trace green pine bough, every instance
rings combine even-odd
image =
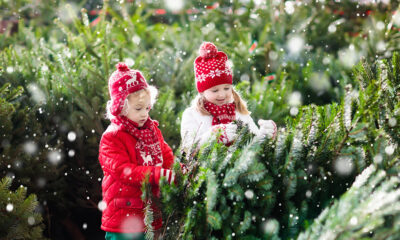
[[[360,174],[353,183],[352,187],[329,207],[324,210],[307,230],[299,235],[298,240],[325,239],[387,239],[400,239],[400,191],[398,187],[400,183],[399,175],[391,175],[373,165],[371,165]],[[397,166],[397,172],[400,170]]]
[[[163,137],[173,147],[179,144],[179,116],[197,91],[193,88],[193,62],[201,41],[216,41],[219,48],[226,51],[234,66],[234,82],[248,103],[255,119],[268,116],[282,127],[289,112],[287,97],[292,91],[300,91],[304,97],[304,104],[326,104],[334,101],[339,103],[322,107],[310,106],[300,109],[299,117],[286,119],[287,126],[270,145],[247,146],[260,152],[254,154],[258,159],[248,166],[248,171],[253,172],[251,186],[254,197],[258,188],[273,188],[265,197],[272,211],[257,214],[265,218],[265,226],[271,236],[276,232],[283,239],[296,236],[298,232],[308,227],[328,203],[342,194],[350,186],[354,176],[372,161],[386,170],[396,162],[397,151],[388,156],[398,145],[398,100],[391,100],[399,91],[399,60],[386,67],[390,83],[381,85],[389,92],[379,90],[381,76],[385,79],[385,71],[377,75],[375,70],[366,64],[359,64],[353,79],[348,68],[353,65],[348,53],[364,52],[368,61],[389,56],[399,47],[396,27],[383,30],[378,26],[383,22],[393,26],[393,13],[397,4],[370,6],[359,5],[360,14],[371,8],[373,15],[356,18],[346,14],[356,8],[357,2],[320,3],[297,5],[294,14],[285,14],[285,1],[278,4],[268,1],[260,9],[251,1],[246,5],[240,2],[222,4],[214,10],[205,10],[205,14],[195,14],[197,21],[192,21],[193,14],[167,14],[162,17],[154,15],[154,9],[163,8],[163,3],[140,3],[105,1],[98,17],[100,21],[93,25],[89,24],[90,16],[84,11],[71,17],[71,7],[44,1],[19,12],[21,0],[3,2],[6,17],[18,18],[18,32],[0,34],[0,87],[6,84],[26,90],[17,98],[4,100],[1,96],[0,113],[0,169],[3,175],[15,176],[14,184],[27,186],[29,190],[37,194],[39,200],[47,203],[46,212],[51,218],[46,225],[75,226],[73,231],[66,230],[77,239],[90,233],[77,224],[87,216],[100,220],[97,204],[101,197],[98,179],[102,176],[97,158],[99,138],[110,121],[104,119],[104,111],[108,98],[107,79],[118,61],[129,61],[134,69],[140,69],[151,83],[160,88],[160,97],[151,113],[152,118],[160,120]],[[201,230],[193,236],[221,236],[220,230],[209,231],[209,225],[191,221],[182,221],[182,216],[195,216],[211,221],[203,207],[211,206],[204,202],[207,186],[212,186],[207,177],[215,175],[218,186],[214,208],[211,213],[218,222],[217,211],[221,217],[221,230],[226,226],[227,212],[219,213],[224,199],[218,196],[228,192],[230,201],[243,201],[253,194],[240,182],[243,176],[231,172],[225,183],[233,185],[227,190],[221,186],[225,176],[243,154],[234,148],[224,157],[211,146],[195,158],[197,162],[208,162],[209,154],[225,158],[209,172],[208,167],[196,166],[192,176],[197,180],[168,189],[174,193],[163,197],[173,200],[184,198],[190,200],[181,205],[165,204],[166,211],[177,210],[174,214],[166,215],[165,233],[188,231],[195,225]],[[307,41],[306,50],[293,60],[285,45],[296,34]],[[345,178],[333,178],[336,159],[344,166],[350,162],[354,163],[351,174]],[[185,9],[202,9],[210,4],[186,1]],[[47,161],[49,152],[62,157],[60,164],[55,167]],[[314,86],[319,77],[325,80],[322,97]],[[276,81],[266,83],[261,80],[271,72],[276,72]],[[233,6],[233,12],[244,10],[244,14],[225,14],[228,6]],[[253,209],[241,214],[245,226]],[[67,138],[69,132],[77,134],[76,140],[72,142]],[[355,78],[364,82],[362,88],[355,85]],[[354,89],[364,89],[356,95],[348,95]],[[97,4],[86,5],[88,10],[95,9]],[[258,48],[249,51],[255,40]],[[347,96],[347,101],[340,102],[342,94]],[[60,18],[59,10],[70,20]],[[48,229],[50,237],[55,234],[54,230]],[[352,87],[345,91],[345,85],[350,83]],[[360,33],[359,37],[353,37],[351,33]],[[380,50],[383,42],[386,51]],[[327,31],[334,26],[335,32]],[[374,37],[363,38],[363,34]],[[332,180],[339,186],[333,187]]]
[[[36,195],[32,194],[26,197],[27,190],[24,186],[20,186],[17,190],[13,191],[10,190],[12,179],[8,177],[4,177],[0,182],[0,239],[8,240],[27,239],[38,240],[45,239],[42,234],[44,226],[41,213],[37,211],[38,203]]]
[[[178,157],[191,169],[188,175],[180,174],[179,166],[175,166],[178,181],[176,185],[163,184],[161,198],[164,221],[163,232],[165,239],[296,239],[320,239],[325,236],[329,239],[356,239],[363,237],[386,236],[391,239],[395,239],[398,233],[396,225],[400,216],[397,204],[391,204],[398,201],[398,189],[399,141],[398,137],[400,117],[398,86],[399,58],[397,52],[393,57],[391,65],[382,60],[377,62],[375,69],[363,60],[355,69],[355,76],[360,86],[346,86],[344,96],[341,102],[323,106],[312,105],[303,107],[296,118],[287,118],[286,128],[280,128],[276,138],[257,142],[247,128],[239,122],[239,135],[234,145],[227,147],[214,141],[201,147],[199,151]],[[368,206],[375,210],[364,209]]]

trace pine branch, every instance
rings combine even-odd
[[[400,191],[396,188],[400,182],[397,177],[388,177],[384,171],[376,168],[375,166],[371,165],[360,174],[355,181],[350,189],[338,200],[330,207],[326,208],[309,228],[304,232],[299,235],[298,239],[359,239],[365,237],[370,237],[374,239],[383,239],[389,235],[393,239],[400,236],[398,231],[392,227],[398,224],[400,213],[400,203],[399,205]]]

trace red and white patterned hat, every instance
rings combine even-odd
[[[116,66],[117,70],[113,72],[109,79],[108,83],[110,96],[111,98],[111,102],[110,111],[112,115],[117,116],[121,113],[126,97],[130,94],[139,90],[144,89],[148,87],[146,80],[140,71],[130,69],[125,63],[118,63]]]
[[[232,84],[232,71],[228,63],[228,59],[227,55],[223,52],[218,50],[214,44],[210,42],[203,42],[199,50],[199,56],[195,59],[194,63],[194,67],[196,83],[197,89],[200,93],[208,89],[217,85],[224,84]]]

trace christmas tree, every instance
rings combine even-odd
[[[18,239],[45,239],[42,234],[44,227],[42,220],[42,215],[37,211],[38,203],[36,196],[32,194],[26,197],[26,187],[21,185],[15,192],[9,190],[12,182],[12,178],[5,177],[0,182],[0,206],[2,210],[0,213],[0,237],[5,240]]]
[[[356,179],[349,190],[329,207],[325,209],[308,229],[306,232],[300,234],[298,240],[307,239],[396,239],[400,237],[399,225],[399,201],[400,193],[398,188],[399,178],[391,172],[388,173],[371,165],[362,172]],[[398,164],[391,170],[398,172]]]
[[[243,127],[236,142],[228,148],[219,143],[213,142],[206,144],[197,154],[194,145],[193,152],[181,157],[181,161],[187,164],[191,170],[188,176],[180,175],[180,180],[176,186],[165,185],[162,189],[162,207],[165,218],[164,232],[166,239],[230,239],[238,237],[242,239],[295,238],[304,229],[319,233],[312,238],[331,236],[330,230],[342,237],[351,236],[351,228],[342,228],[338,234],[328,223],[334,222],[339,206],[333,206],[331,210],[323,210],[331,205],[333,200],[344,194],[339,202],[345,204],[349,195],[357,201],[375,203],[378,210],[381,206],[373,200],[375,196],[381,197],[378,191],[384,191],[391,196],[389,204],[399,199],[396,187],[399,151],[397,147],[399,143],[397,120],[399,122],[399,75],[400,59],[396,52],[390,65],[384,60],[378,61],[374,71],[364,60],[355,69],[355,77],[359,83],[358,90],[350,85],[346,87],[346,93],[340,104],[332,104],[324,106],[303,106],[296,118],[288,118],[285,130],[281,128],[276,139],[259,142]],[[374,164],[370,169],[379,168],[377,175],[385,174],[384,170],[395,173],[387,185],[383,184],[382,189],[373,184],[365,186],[373,195],[353,196],[353,189],[347,191],[356,177],[370,164]],[[379,220],[387,216],[395,219],[399,219],[399,211],[389,211],[397,207],[385,209],[385,215],[374,214],[366,223],[369,227],[366,234],[379,236],[396,232],[393,222],[389,221],[389,228]],[[348,216],[357,214],[356,208],[354,213],[343,211]],[[365,179],[368,174],[364,173],[358,179]],[[324,222],[328,222],[325,227],[319,226]],[[358,180],[352,185],[361,185]],[[325,211],[330,211],[332,215],[327,215]],[[381,224],[373,224],[376,220]],[[321,213],[320,217],[313,221]]]
[[[103,175],[97,160],[99,140],[109,121],[104,118],[108,97],[107,80],[116,63],[123,61],[130,67],[141,70],[149,82],[159,88],[159,98],[151,112],[151,117],[159,121],[165,140],[174,149],[179,160],[188,164],[192,172],[187,176],[182,176],[176,187],[165,186],[163,195],[166,237],[204,237],[295,238],[317,224],[315,219],[349,189],[357,175],[373,163],[377,171],[394,172],[398,157],[399,107],[398,101],[399,67],[397,51],[399,44],[398,31],[400,27],[398,1],[383,2],[367,1],[230,1],[70,1],[35,1],[1,1],[0,52],[0,176],[14,179],[10,190],[22,185],[27,187],[27,194],[36,194],[45,227],[44,235],[53,239],[101,239],[105,234],[100,230],[101,200],[100,183]],[[203,147],[197,155],[180,155],[180,115],[197,93],[194,86],[193,63],[198,47],[204,41],[211,41],[227,53],[232,62],[235,87],[247,101],[254,120],[271,118],[281,127],[277,139],[255,142],[244,126],[236,143],[229,148],[214,143]],[[151,222],[151,209],[147,208],[147,223]],[[362,55],[365,59],[357,65]]]

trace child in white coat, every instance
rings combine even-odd
[[[195,143],[203,144],[214,137],[219,136],[218,140],[227,145],[231,144],[237,137],[236,131],[238,127],[232,122],[235,120],[240,120],[249,126],[249,130],[253,133],[260,139],[267,137],[275,137],[277,129],[275,123],[271,120],[259,120],[260,129],[258,128],[251,117],[246,105],[246,103],[234,89],[232,85],[232,72],[228,62],[228,57],[224,52],[218,51],[216,46],[209,42],[204,42],[199,49],[199,56],[195,59],[194,66],[196,86],[199,93],[190,106],[183,112],[181,126],[182,150],[187,153]]]

